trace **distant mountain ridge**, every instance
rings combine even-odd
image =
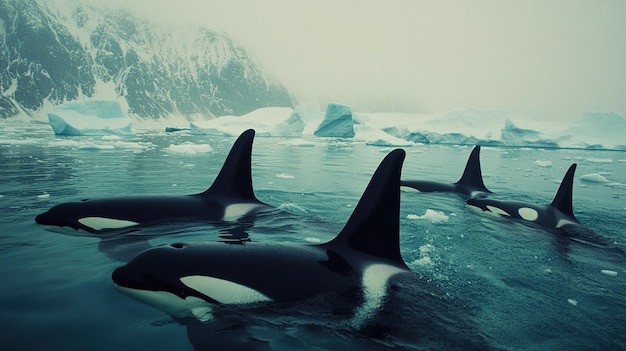
[[[121,10],[107,10],[84,5],[76,1],[66,8],[44,0],[0,0],[0,118],[15,116],[21,112],[36,113],[59,103],[85,98],[118,99],[129,114],[143,118],[157,118],[180,114],[188,118],[245,114],[258,108],[272,106],[293,107],[294,101],[284,86],[264,73],[251,59],[245,50],[224,34],[199,27],[178,28],[159,26]]]

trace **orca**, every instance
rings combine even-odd
[[[472,197],[492,193],[484,184],[482,174],[480,163],[480,146],[476,145],[473,149],[469,157],[462,175],[460,179],[455,183],[446,183],[434,181],[410,180],[405,180],[401,181],[402,189],[406,191],[431,192],[448,192],[457,193],[461,195]]]
[[[258,200],[253,192],[251,169],[251,158],[252,146],[255,132],[252,128],[241,134],[232,147],[218,175],[211,186],[202,193],[180,196],[166,195],[125,196],[97,199],[87,199],[80,201],[58,204],[35,218],[36,223],[46,226],[51,229],[69,229],[74,232],[83,230],[92,234],[101,234],[124,233],[136,230],[140,227],[194,221],[235,221],[241,218],[272,207]]]
[[[138,300],[154,306],[178,319],[191,319],[205,322],[214,320],[214,311],[218,306],[233,305],[246,306],[271,303],[286,303],[335,294],[360,296],[351,311],[353,323],[358,326],[383,305],[391,281],[408,275],[415,277],[401,257],[399,241],[400,213],[400,176],[405,154],[403,149],[396,149],[388,154],[379,165],[358,203],[342,230],[330,241],[320,244],[277,243],[267,242],[243,242],[236,244],[220,242],[178,243],[155,247],[142,252],[129,262],[111,272],[113,283],[122,292]]]
[[[549,205],[545,206],[538,205],[520,201],[479,198],[468,199],[465,206],[472,210],[476,210],[482,213],[492,214],[508,218],[522,220],[546,227],[559,229],[569,225],[580,225],[573,212],[572,199],[574,174],[577,166],[575,163],[570,166],[565,175],[553,200]]]

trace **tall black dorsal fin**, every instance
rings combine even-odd
[[[352,214],[342,230],[335,238],[325,245],[331,247],[338,246],[344,246],[382,258],[395,261],[404,265],[400,252],[399,240],[400,214],[400,184],[401,170],[405,155],[405,150],[397,149],[388,154],[379,165]]]
[[[564,214],[574,218],[572,202],[573,194],[573,186],[574,174],[577,166],[576,162],[569,167],[550,206],[556,208]]]
[[[492,193],[491,191],[487,189],[483,182],[481,167],[480,162],[480,145],[476,145],[473,149],[469,157],[465,167],[464,172],[458,182],[454,183],[457,184],[464,185],[474,187],[480,189],[485,192]]]
[[[252,146],[255,132],[252,128],[242,133],[235,142],[232,147],[217,177],[211,186],[200,195],[218,195],[231,196],[248,200],[254,200],[258,201],[254,193],[252,182],[251,161]]]

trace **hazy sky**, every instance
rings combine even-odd
[[[525,0],[515,1],[493,0],[456,1],[438,0],[387,0],[383,1],[351,0],[107,0],[111,6],[131,6],[145,16],[160,21],[199,23],[228,33],[271,73],[275,75],[302,103],[325,104],[332,101],[348,104],[361,111],[443,112],[455,108],[496,108],[541,118],[568,119],[579,117],[584,111],[613,111],[626,115],[626,0]]]

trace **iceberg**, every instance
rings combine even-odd
[[[511,120],[506,119],[504,127],[501,131],[501,140],[505,145],[516,146],[534,147],[555,148],[559,147],[558,143],[551,139],[543,136],[541,132],[531,129],[525,129],[517,127]]]
[[[341,105],[331,104],[327,111],[327,115],[316,131],[316,135],[349,137],[347,132],[356,131],[356,138],[359,138],[359,130],[379,130],[396,138],[415,143],[432,144],[472,145],[543,148],[572,148],[626,150],[626,143],[623,137],[626,133],[626,117],[616,113],[587,113],[574,122],[568,123],[554,121],[536,120],[504,111],[487,109],[483,110],[477,109],[459,110],[438,114],[378,113],[363,113],[350,111],[346,106],[342,109],[347,112],[342,113]],[[394,141],[392,145],[403,145]],[[372,141],[367,144],[379,144]],[[351,116],[348,120],[348,110]]]
[[[355,113],[355,120],[360,124],[367,125],[381,130],[395,137],[416,143],[431,144],[441,144],[474,145],[480,143],[484,145],[500,145],[501,128],[509,116],[506,112],[494,110],[456,110],[451,112],[442,114],[418,114],[396,113]]]
[[[130,118],[125,115],[117,101],[97,100],[90,100],[79,102],[71,102],[59,105],[53,108],[48,114],[48,119],[49,123],[56,135],[67,135],[74,136],[97,135],[126,134],[133,134],[132,129],[132,122]]]
[[[354,127],[355,122],[353,119],[351,108],[347,106],[333,103],[327,105],[326,113],[322,121],[315,131],[314,136],[325,137],[354,138],[355,134]]]
[[[206,121],[196,121],[190,123],[190,134],[201,134],[228,136],[238,136],[244,131],[251,128],[256,130],[256,136],[266,136],[297,137],[301,135],[305,127],[305,123],[300,114],[292,108],[284,107],[270,107],[266,108],[261,108],[241,116],[224,116]]]
[[[381,130],[377,129],[364,125],[360,125],[356,124],[358,125],[354,125],[355,135],[354,139],[357,140],[365,141],[365,144],[374,146],[401,147],[413,146],[415,143],[391,135]]]
[[[589,112],[573,122],[568,128],[558,132],[555,137],[560,147],[595,149],[605,149],[626,150],[626,140],[624,137],[626,134],[626,117],[616,113],[608,112]]]

